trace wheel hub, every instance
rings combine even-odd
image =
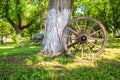
[[[79,37],[79,41],[82,42],[86,42],[87,40],[87,36],[86,35],[82,35]]]
[[[87,37],[83,35],[82,37],[81,35],[81,41],[86,41],[87,39]]]

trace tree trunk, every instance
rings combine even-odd
[[[17,26],[15,30],[16,32],[16,34],[18,38],[18,42],[16,43],[20,44],[22,40],[21,37],[22,39],[21,32],[22,32]]]
[[[0,43],[3,44],[3,33],[1,34]]]
[[[63,49],[61,41],[62,33],[63,30],[65,26],[68,22],[70,19],[72,11],[73,0],[49,0],[49,6],[47,18],[46,27],[44,36],[42,48],[41,52],[45,54],[53,55],[58,53],[62,51]]]

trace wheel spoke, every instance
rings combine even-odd
[[[68,28],[68,29],[77,35],[79,34],[74,30],[69,27]]]
[[[83,33],[85,33],[87,28],[87,20],[85,20],[84,29]]]
[[[75,46],[76,50],[79,50],[80,46],[80,43],[78,43],[76,47]]]
[[[84,48],[84,44],[82,44],[81,56],[82,58],[83,56]]]
[[[88,39],[92,40],[103,41],[104,39],[105,38],[100,38],[88,37]]]
[[[94,23],[92,26],[91,28],[90,26],[89,35],[90,33],[93,29],[96,24]]]
[[[76,24],[78,33],[80,32],[80,30],[79,26],[77,22],[74,23]]]
[[[86,45],[90,53],[89,56],[92,56],[92,50],[91,50],[89,45],[86,43]]]
[[[88,42],[92,44],[98,48],[101,49],[101,47],[100,47],[94,43],[89,41]]]
[[[96,31],[95,31],[88,36],[90,36],[94,35],[103,30],[101,29]]]
[[[75,39],[77,37],[70,35],[72,36],[68,35],[64,35],[65,37]]]
[[[79,42],[77,39],[76,41],[67,45],[68,49],[69,48],[73,46]]]

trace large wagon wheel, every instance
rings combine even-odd
[[[106,30],[105,29],[101,22],[93,18],[85,16],[81,17],[79,17],[72,20],[66,25],[63,31],[62,38],[62,43],[65,50],[67,54],[74,56],[85,57],[90,57],[97,56],[102,53],[102,52],[106,46],[107,38]]]

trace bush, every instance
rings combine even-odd
[[[18,43],[18,36],[17,35],[13,35],[12,40],[16,43]]]

